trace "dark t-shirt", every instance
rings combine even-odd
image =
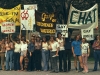
[[[71,44],[73,40],[72,38],[65,38],[65,49],[67,50],[71,49]]]

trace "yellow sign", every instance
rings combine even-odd
[[[19,3],[19,5],[11,9],[6,9],[0,8],[0,27],[2,23],[3,22],[14,22],[16,26],[19,26],[20,24],[20,15],[21,5]]]

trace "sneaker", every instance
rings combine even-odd
[[[77,73],[80,71],[76,70]]]
[[[83,73],[85,73],[84,69],[82,72]]]

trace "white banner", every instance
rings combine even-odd
[[[61,32],[63,38],[64,37],[68,37],[68,29],[66,24],[56,24],[56,30],[55,37],[57,37],[57,33],[60,32]]]
[[[90,40],[94,40],[94,29],[93,28],[91,29],[81,29],[82,38],[87,38],[85,39],[89,41]]]
[[[67,26],[68,24],[68,28],[78,29],[82,29],[91,28],[89,29],[98,27],[98,6],[96,3],[94,6],[87,10],[83,11],[81,11],[75,8],[71,5],[70,8],[68,20]]]
[[[15,23],[11,22],[3,22],[1,26],[1,32],[7,34],[11,33],[15,33]]]
[[[37,4],[27,4],[29,5],[24,5],[24,9],[27,10],[34,10],[32,9],[37,10],[38,9]]]
[[[33,27],[35,23],[35,17],[34,13],[35,15],[35,10],[21,10],[21,30],[33,30]]]

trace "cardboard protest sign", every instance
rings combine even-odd
[[[82,38],[86,38],[89,42],[89,40],[94,40],[94,29],[93,28],[91,29],[81,29],[81,32]]]
[[[11,33],[15,33],[15,23],[11,22],[3,22],[1,26],[1,32],[7,34]]]
[[[68,37],[68,29],[66,24],[57,24],[56,26],[56,30],[55,37],[57,37],[57,33],[60,32],[61,32],[63,38],[64,37]]]

